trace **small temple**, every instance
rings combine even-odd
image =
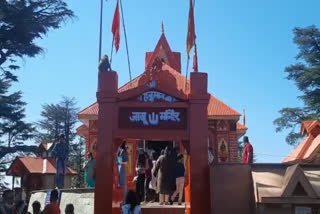
[[[152,89],[156,88],[164,90],[157,93],[152,90],[143,94],[135,99],[150,102],[177,102],[188,99],[190,92],[190,81],[181,72],[181,53],[172,51],[163,31],[161,36],[153,52],[146,52],[145,61],[145,72],[124,85],[118,89],[118,93],[130,95],[130,91],[143,87]],[[238,139],[246,133],[247,128],[242,124],[238,122],[240,118],[241,114],[224,103],[210,93],[207,109],[207,113],[208,127],[210,135],[210,142],[215,150],[218,158],[217,162],[238,162]],[[78,134],[82,136],[86,139],[86,153],[90,152],[95,154],[97,139],[97,124],[99,109],[99,104],[96,102],[78,113],[78,117],[84,124],[77,129]],[[225,155],[221,150],[220,152],[224,156],[219,158],[219,147],[222,143],[226,146],[226,150]],[[164,94],[168,93],[172,93],[172,97]]]
[[[154,51],[146,53],[145,62],[145,69],[143,73],[121,87],[117,87],[117,76],[115,72],[99,72],[99,87],[97,95],[98,101],[78,113],[78,117],[83,124],[77,130],[78,134],[86,139],[86,153],[92,153],[97,161],[97,171],[108,166],[113,168],[113,178],[102,181],[97,180],[95,194],[95,211],[102,210],[110,210],[106,203],[102,204],[103,190],[107,191],[112,186],[113,191],[112,198],[112,209],[115,214],[119,212],[123,192],[121,188],[117,188],[118,176],[115,161],[105,162],[99,168],[99,163],[106,161],[102,155],[111,155],[114,161],[121,140],[127,140],[129,162],[127,166],[128,188],[133,190],[136,186],[132,181],[135,174],[135,167],[138,150],[156,151],[159,156],[161,150],[168,146],[178,149],[184,156],[184,161],[188,184],[185,189],[185,202],[189,214],[193,208],[201,213],[208,211],[210,204],[210,194],[208,190],[209,178],[208,149],[212,149],[215,163],[238,163],[238,139],[246,133],[247,128],[239,122],[241,114],[207,92],[207,73],[192,72],[189,80],[181,73],[181,53],[172,51],[163,30]],[[102,110],[101,103],[107,104],[111,100],[110,108]],[[174,213],[184,213],[184,206],[179,212],[177,208]],[[96,178],[108,176],[101,172]],[[144,213],[153,212],[149,207]],[[205,194],[206,200],[198,200]],[[109,76],[103,80],[103,75]],[[192,186],[192,182],[199,184]],[[105,146],[99,145],[108,142]],[[104,134],[108,133],[108,137]]]

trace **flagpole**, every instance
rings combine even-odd
[[[128,47],[127,36],[126,29],[124,19],[124,15],[123,11],[122,2],[123,1],[119,0],[120,2],[120,6],[122,17],[122,22],[124,31],[125,41],[126,46],[127,58],[129,73],[130,82],[132,79],[131,71],[130,60]]]
[[[113,53],[114,41],[114,35],[113,37],[112,44],[110,56],[110,66],[111,68],[112,60]]]
[[[99,41],[99,45],[98,62],[100,61],[101,57],[102,41],[102,29],[103,13],[103,0],[99,0],[101,1],[100,4],[100,28]]]
[[[186,71],[186,75],[185,88],[185,93],[187,93],[187,87],[188,77],[189,63],[190,58],[188,56],[187,62]]]
[[[196,37],[195,35],[194,44],[194,50],[193,65],[193,72],[198,72],[198,64],[197,49],[196,41]]]
[[[195,0],[193,0],[192,11],[193,9],[193,15],[194,31],[194,50],[193,65],[194,65],[193,68],[193,72],[198,72],[198,64],[197,49],[196,38],[197,38],[195,30],[195,20],[194,16],[195,18],[194,12],[195,4]]]

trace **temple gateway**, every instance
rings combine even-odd
[[[77,129],[79,135],[83,136],[86,140],[86,153],[92,152],[97,161],[97,177],[95,195],[95,213],[99,213],[98,209],[103,210],[107,213],[120,213],[120,204],[122,200],[122,190],[117,187],[118,177],[115,159],[118,148],[123,139],[128,142],[129,163],[127,167],[128,187],[135,189],[135,184],[131,181],[135,175],[135,164],[138,150],[155,151],[159,154],[162,149],[169,145],[179,149],[184,156],[187,180],[188,184],[185,188],[185,199],[187,210],[196,213],[207,213],[210,207],[208,148],[212,148],[215,163],[238,163],[238,139],[245,134],[247,128],[238,122],[241,114],[225,104],[207,92],[207,73],[192,72],[189,80],[181,73],[181,54],[171,50],[163,31],[153,52],[147,52],[145,59],[145,72],[123,86],[118,88],[118,77],[115,71],[99,73],[99,87],[97,95],[97,102],[79,112],[78,117],[84,124]],[[109,191],[110,195],[106,196]]]

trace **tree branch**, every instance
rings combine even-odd
[[[20,146],[14,146],[12,147],[0,146],[0,158],[3,158],[5,155],[10,154],[17,152],[31,152],[36,153],[36,151],[38,147],[34,145],[29,146],[27,145],[24,145]]]

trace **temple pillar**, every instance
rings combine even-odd
[[[97,145],[96,168],[96,185],[95,190],[94,213],[99,214],[112,213],[112,202],[113,180],[113,152],[114,142],[113,131],[115,127],[116,121],[116,100],[118,85],[118,77],[116,72],[112,71],[108,72],[99,72],[99,80],[97,96],[97,100],[99,105],[98,122],[98,141]]]
[[[190,176],[191,184],[190,188],[191,200],[191,214],[204,213],[210,213],[210,190],[208,156],[208,129],[207,108],[209,100],[209,95],[207,92],[207,73],[192,72],[190,78],[190,90],[191,88],[189,99],[190,97],[190,119],[189,123],[190,137],[189,135],[190,143]]]
[[[229,137],[230,153],[230,162],[234,163],[238,163],[239,162],[238,159],[238,137],[236,131],[232,131],[229,133]]]

